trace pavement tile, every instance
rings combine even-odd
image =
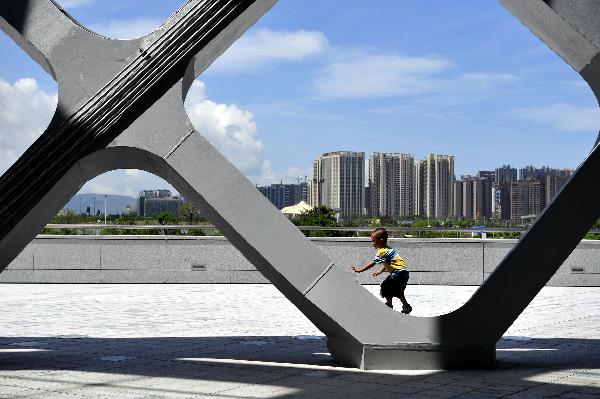
[[[44,394],[48,392],[48,391],[32,389],[24,387],[12,386],[0,386],[0,398],[8,398],[12,399],[17,398],[32,398],[36,397],[41,398]]]
[[[585,398],[600,397],[600,288],[546,287],[507,332],[498,345],[496,370],[409,372],[373,372],[341,367],[333,362],[321,333],[271,285],[0,285],[0,300],[4,305],[0,318],[0,398],[28,397],[77,399],[100,398],[148,399],[205,397],[229,399],[251,397],[353,399],[402,397],[453,398],[509,397],[514,398]],[[419,306],[414,308],[417,316],[443,314],[467,300],[477,287],[410,286],[410,295]],[[245,298],[223,307],[223,297]],[[368,286],[368,290],[377,295],[378,286]]]
[[[66,382],[57,379],[30,377],[13,377],[11,378],[0,378],[0,392],[3,392],[6,388],[4,387],[18,387],[37,390],[59,391],[60,390],[78,388],[77,384]]]

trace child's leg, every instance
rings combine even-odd
[[[403,293],[398,296],[398,297],[402,303],[403,305],[403,307],[410,306],[405,297],[404,293]]]
[[[405,289],[409,278],[409,272],[405,270],[402,274],[401,287],[400,291],[397,296],[399,296],[398,297],[402,303],[402,313],[408,314],[411,313],[412,309],[411,305],[408,303],[405,297],[404,292]]]
[[[393,308],[393,306],[392,301],[393,297],[388,297],[384,298],[386,299],[386,304],[389,308]]]
[[[402,293],[398,295],[398,297],[402,303],[402,313],[407,314],[411,313],[412,309],[411,305],[408,303],[404,295],[404,292],[402,292]]]

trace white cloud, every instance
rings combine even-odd
[[[376,108],[369,110],[369,112],[376,115],[389,116],[403,116],[418,117],[424,119],[435,120],[445,122],[453,120],[458,121],[465,121],[470,118],[465,113],[458,110],[446,110],[437,108],[433,109],[429,106],[425,106],[412,104],[402,104]]]
[[[246,71],[258,68],[266,64],[288,61],[301,61],[309,57],[324,53],[329,45],[324,33],[312,31],[275,31],[267,29],[261,29],[249,33],[232,45],[215,63],[211,69],[217,71]]]
[[[40,135],[44,132],[52,117],[56,108],[57,96],[47,93],[40,89],[35,79],[29,78],[17,80],[13,85],[0,79],[0,173],[4,173]]]
[[[420,101],[431,103],[443,103],[447,105],[455,105],[466,101],[481,100],[488,97],[491,89],[520,80],[517,76],[506,73],[474,72],[459,74],[452,74],[455,65],[451,60],[439,57],[411,56],[402,56],[397,54],[375,53],[366,53],[360,50],[338,49],[338,55],[321,72],[313,82],[313,90],[318,97],[325,99],[352,99],[373,98],[418,97]]]
[[[119,39],[132,39],[140,37],[152,32],[158,28],[162,24],[162,20],[140,17],[142,18],[137,18],[118,20],[112,20],[107,22],[94,24],[90,26],[90,29],[99,34],[110,38]]]
[[[241,109],[234,105],[220,104],[211,101],[206,98],[204,82],[196,81],[192,85],[186,100],[186,110],[197,131],[206,138],[243,173],[252,178],[272,175],[269,162],[264,159],[264,146],[257,134],[257,127],[252,113]]]
[[[140,191],[147,189],[170,189],[175,195],[177,192],[171,185],[161,178],[147,172],[139,170],[118,170],[105,173],[87,182],[78,193],[86,193],[107,194],[124,195],[137,197]]]
[[[200,81],[195,81],[192,86],[186,100],[186,110],[196,129],[206,138],[243,173],[256,182],[270,181],[275,179],[275,175],[271,169],[269,161],[264,158],[264,146],[258,137],[256,124],[252,113],[243,110],[234,105],[221,104],[208,100],[206,96],[204,83]],[[137,196],[140,190],[166,188],[176,192],[172,186],[162,179],[149,173],[138,170],[120,170],[107,173],[97,177],[86,184],[79,192],[86,193],[115,194]]]
[[[272,180],[276,177],[264,155],[264,145],[258,136],[253,114],[234,105],[220,104],[207,99],[203,82],[194,82],[187,99],[186,108],[191,119],[198,131],[214,144],[217,148],[245,174],[254,181]],[[4,173],[17,159],[45,130],[56,108],[57,98],[56,94],[49,94],[40,89],[36,81],[28,78],[19,80],[12,85],[0,79],[0,173]],[[145,172],[134,170],[123,170],[104,174],[90,181],[82,188],[81,192],[107,193],[112,194],[136,195],[140,190],[148,188],[173,188],[160,178]]]
[[[320,97],[329,98],[359,98],[407,96],[428,93],[438,90],[439,85],[443,83],[438,76],[452,66],[451,61],[441,58],[413,57],[385,54],[345,54],[341,59],[333,61],[314,82],[315,91]]]
[[[514,116],[530,120],[534,122],[552,125],[558,129],[566,131],[598,131],[600,128],[600,109],[597,107],[582,107],[560,102],[543,107],[533,107],[514,110],[510,113]]]
[[[495,84],[499,82],[511,82],[516,81],[521,79],[517,76],[512,74],[504,73],[472,72],[474,73],[467,73],[460,76],[459,81],[466,83],[477,84],[483,86],[489,86]]]
[[[45,130],[55,112],[57,101],[57,95],[47,93],[40,89],[35,79],[25,78],[10,84],[0,79],[0,174],[4,173]],[[116,194],[137,196],[140,190],[147,188],[173,188],[160,178],[146,172],[135,170],[121,170],[104,174],[86,183],[80,192],[89,193]]]

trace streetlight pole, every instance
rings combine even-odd
[[[104,209],[104,223],[106,226],[107,222],[107,194],[105,194]]]

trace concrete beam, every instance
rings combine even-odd
[[[600,149],[596,149],[584,162],[552,204],[465,306],[449,315],[429,318],[410,317],[389,309],[346,274],[340,271],[244,178],[191,124],[182,105],[191,81],[277,1],[273,0],[189,0],[155,32],[136,40],[115,42],[92,33],[71,19],[51,0],[25,0],[0,3],[0,26],[59,82],[59,103],[55,117],[42,137],[0,178],[0,270],[6,267],[68,199],[88,180],[108,170],[123,168],[143,169],[163,177],[187,197],[217,226],[251,263],[328,336],[329,351],[340,363],[363,368],[467,368],[494,367],[496,342],[558,268],[600,214],[595,202],[600,164]],[[538,0],[517,12],[548,16],[548,5]],[[591,51],[573,53],[573,65],[581,66]],[[566,30],[557,18],[539,31]],[[561,225],[563,236],[554,235],[554,225]]]

